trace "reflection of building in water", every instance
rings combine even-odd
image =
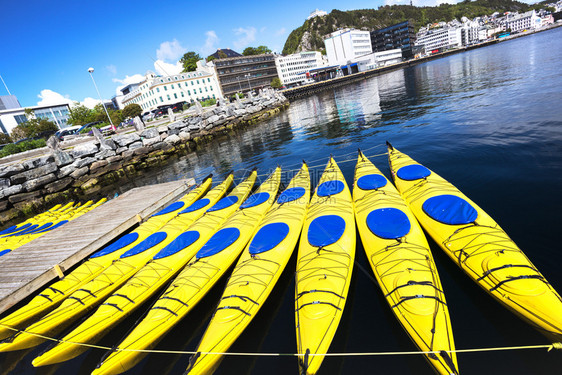
[[[298,106],[289,106],[286,111],[295,137],[299,138],[303,137],[303,131],[318,124],[330,121],[337,112],[335,102],[331,99],[331,95],[328,91],[301,99],[300,98]]]
[[[369,126],[371,122],[380,119],[381,115],[380,99],[379,95],[378,78],[373,76],[373,78],[353,85],[343,87],[335,93],[334,97],[340,122],[353,124],[361,126]],[[360,85],[360,90],[364,93],[361,95],[356,95],[356,91]]]

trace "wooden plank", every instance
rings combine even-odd
[[[135,188],[68,223],[1,257],[0,264],[0,314],[59,276],[53,267],[58,266],[64,272],[91,254],[118,237],[138,223],[139,219],[144,220],[184,194],[195,182],[191,179]]]

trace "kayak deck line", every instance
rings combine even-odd
[[[3,271],[0,275],[0,314],[36,292],[58,276],[57,267],[64,271],[69,269],[97,250],[118,237],[144,219],[157,212],[182,195],[196,183],[192,178],[177,181],[135,188],[52,231],[0,257],[0,264]]]
[[[408,351],[386,352],[352,352],[346,353],[342,352],[338,353],[280,353],[268,352],[264,353],[258,352],[206,352],[174,350],[142,349],[134,349],[118,348],[80,342],[67,341],[26,331],[4,326],[4,327],[12,330],[16,333],[24,332],[38,337],[42,339],[58,343],[66,343],[96,349],[127,352],[152,353],[158,354],[189,355],[203,354],[208,355],[237,356],[274,357],[284,357],[325,356],[329,357],[362,356],[381,356],[414,355],[439,354],[442,352],[451,353],[466,353],[523,350],[546,349],[550,353],[553,349],[562,350],[562,342],[554,342],[550,344],[500,347],[476,348],[435,351]]]

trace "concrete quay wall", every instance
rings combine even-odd
[[[116,184],[132,179],[143,170],[164,165],[167,159],[175,154],[185,153],[195,149],[199,144],[211,141],[216,136],[227,134],[235,128],[251,125],[274,115],[290,104],[282,94],[268,90],[257,96],[218,106],[209,110],[200,110],[197,114],[166,124],[128,133],[115,135],[108,139],[97,140],[77,145],[69,151],[50,150],[47,154],[0,165],[0,228],[43,211],[55,204],[77,199],[84,200],[114,193]]]

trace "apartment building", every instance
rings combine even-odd
[[[369,54],[373,52],[371,43],[370,32],[360,30],[345,28],[347,29],[338,30],[324,37],[324,42],[329,65],[338,65],[342,66],[347,64],[352,60],[361,56]]]
[[[275,61],[277,72],[282,84],[286,86],[289,86],[305,82],[308,79],[307,74],[310,70],[326,66],[319,51],[311,51],[309,52],[302,52],[284,56],[276,56]]]

